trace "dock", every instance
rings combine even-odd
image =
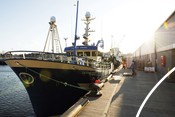
[[[122,77],[118,76],[119,75],[114,75],[110,81],[106,82],[105,85],[102,90],[102,96],[100,97],[87,97],[89,101],[90,101],[88,105],[86,105],[83,109],[77,116],[78,117],[106,117],[108,110],[109,107],[112,100],[113,95],[114,95],[116,90],[119,89],[120,85],[119,87],[119,81],[121,86],[122,82],[121,84]]]
[[[122,70],[113,75],[105,85],[102,89],[102,96],[98,97],[85,97],[84,99],[87,103],[83,105],[80,104],[82,108],[74,114],[74,116],[79,117],[131,117],[135,117],[138,111],[140,106],[149,92],[159,80],[157,74],[155,73],[149,73],[142,71],[137,71],[137,75],[133,77],[134,76],[128,75],[122,75],[126,73],[131,73],[131,69],[122,69]],[[164,81],[154,92],[148,100],[140,114],[140,116],[159,117],[174,117],[175,115],[175,84]],[[67,117],[74,117],[71,115]]]
[[[109,106],[113,96],[115,93],[119,88],[122,84],[122,75],[119,71],[121,70],[121,67],[119,67],[119,68],[115,70],[115,74],[111,75],[107,78],[106,77],[106,81],[102,81],[105,82],[104,86],[101,91],[102,91],[102,96],[87,96],[82,98],[67,111],[60,117],[75,117],[73,116],[80,117],[92,117],[90,116],[97,117],[105,117],[107,114]]]

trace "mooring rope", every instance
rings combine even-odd
[[[59,81],[54,79],[42,74],[35,71],[22,64],[18,62],[16,62],[16,64],[21,65],[23,67],[24,67],[34,73],[42,76],[57,83],[63,84],[63,85],[75,88],[87,91],[89,92],[89,91],[93,92],[93,90],[89,90],[81,87],[70,84],[66,82]]]

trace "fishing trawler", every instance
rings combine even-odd
[[[64,48],[65,53],[62,52],[61,44],[60,43],[59,36],[56,23],[56,17],[51,17],[50,23],[49,21],[50,26],[45,45],[43,51],[10,51],[5,54],[5,62],[9,65],[19,78],[25,87],[29,95],[32,105],[37,116],[53,116],[62,114],[83,96],[89,91],[94,90],[90,86],[94,81],[96,79],[103,79],[113,72],[113,62],[103,62],[102,53],[98,49],[99,44],[103,45],[103,40],[98,41],[97,45],[89,45],[88,40],[89,24],[91,20],[89,11],[85,16],[86,27],[84,37],[85,41],[83,43],[84,45],[77,46],[76,44],[77,36],[76,32],[77,28],[77,17],[76,19],[75,40],[72,46]],[[50,52],[46,51],[51,40],[52,47]]]

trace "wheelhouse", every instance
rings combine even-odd
[[[76,55],[78,58],[82,58],[80,57],[87,59],[93,60],[99,62],[100,62],[102,57],[102,54],[99,50],[98,52],[98,47],[96,46],[77,46],[76,49]],[[70,47],[66,47],[64,51],[65,51],[68,56],[70,56],[70,60],[73,55],[73,46]]]

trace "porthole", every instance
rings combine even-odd
[[[28,85],[32,84],[34,81],[34,80],[33,76],[27,73],[23,72],[22,71],[19,75],[20,78],[23,82],[24,83]]]

